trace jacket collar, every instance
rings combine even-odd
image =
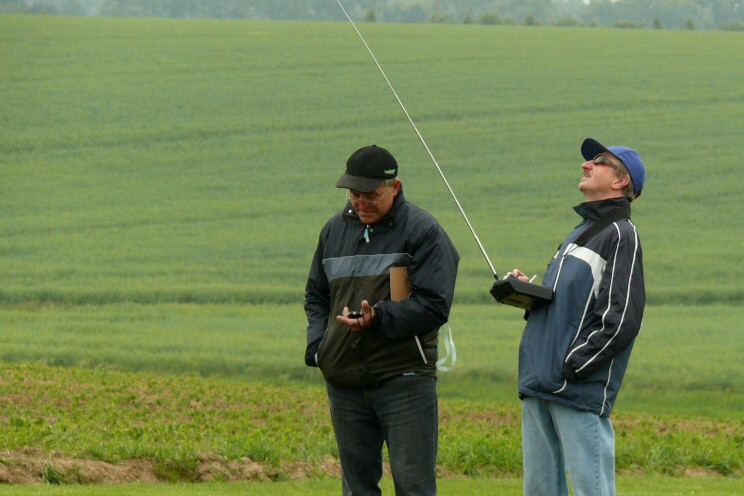
[[[628,199],[623,197],[609,199],[585,202],[574,207],[574,210],[585,220],[595,221],[611,211],[624,206],[629,206],[630,203]]]

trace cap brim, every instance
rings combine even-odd
[[[607,148],[596,140],[592,138],[586,138],[581,146],[581,153],[585,160],[591,160],[599,154],[602,153],[607,152],[611,153]]]
[[[348,173],[344,173],[336,184],[336,188],[341,188],[350,189],[364,193],[368,193],[374,191],[385,179],[373,178],[367,178],[349,175]]]

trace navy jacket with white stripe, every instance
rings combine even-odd
[[[625,197],[584,203],[574,208],[584,219],[566,238],[549,264],[542,284],[554,289],[554,299],[550,304],[534,311],[529,316],[522,337],[519,354],[519,397],[529,396],[557,402],[579,410],[592,412],[605,417],[610,415],[627,366],[634,340],[640,331],[645,303],[645,293],[640,240],[635,227],[629,219],[616,221],[603,229],[583,246],[573,244],[581,233],[609,211],[629,204]]]

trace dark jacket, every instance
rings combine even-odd
[[[640,331],[645,303],[645,292],[640,241],[635,227],[630,220],[619,220],[606,227],[580,248],[573,243],[581,232],[611,210],[629,203],[623,198],[584,203],[574,208],[585,220],[569,234],[548,266],[542,284],[553,288],[555,294],[552,303],[530,313],[521,341],[519,355],[519,397],[530,396],[558,402],[577,409],[608,417],[611,412],[627,366],[634,340]]]
[[[431,215],[406,201],[401,189],[390,212],[374,225],[364,226],[349,203],[323,227],[312,263],[305,291],[305,309],[308,321],[307,342],[309,346],[321,340],[317,349],[317,364],[328,382],[341,387],[366,387],[407,371],[436,376],[438,328],[447,321],[453,298],[459,255],[445,232]],[[365,299],[374,306],[377,314],[375,326],[357,333],[335,320],[345,306],[358,310]],[[406,267],[412,292],[410,297],[400,302],[390,301],[390,267]]]

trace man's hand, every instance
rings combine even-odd
[[[361,303],[362,316],[357,318],[348,318],[349,309],[348,307],[344,307],[342,314],[336,317],[338,322],[348,327],[355,332],[359,332],[363,329],[372,326],[375,316],[375,310],[369,304],[367,300],[363,300]]]
[[[524,273],[518,269],[516,268],[507,274],[507,276],[510,275],[519,279],[520,280],[525,281],[529,281],[529,277]]]
[[[306,348],[305,357],[305,363],[307,366],[316,367],[318,366],[316,360],[317,350],[322,339],[319,339],[314,342],[309,344]]]

